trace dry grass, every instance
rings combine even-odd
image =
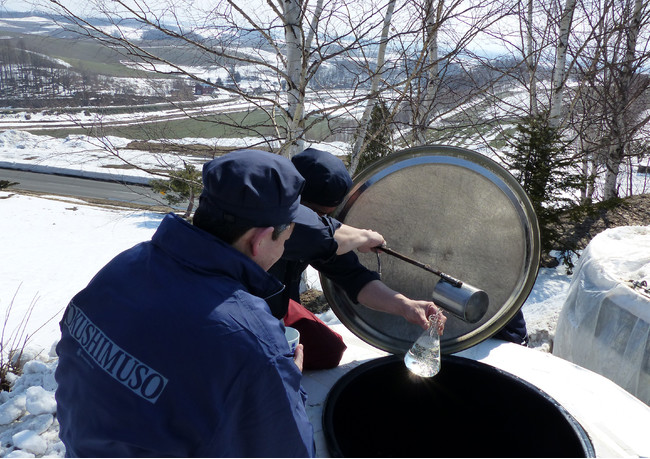
[[[12,315],[14,303],[20,289],[19,286],[5,311],[4,317],[0,334],[0,391],[4,390],[8,392],[11,388],[10,374],[19,375],[22,373],[21,358],[32,336],[53,319],[63,310],[63,308],[34,330],[29,333],[28,326],[36,304],[38,300],[37,295],[33,298],[27,310],[21,318],[19,324],[11,330],[9,330],[9,320]]]

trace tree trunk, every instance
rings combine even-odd
[[[634,68],[635,54],[641,22],[641,14],[644,0],[635,0],[633,9],[630,13],[630,21],[626,31],[626,40],[624,56],[621,65],[621,74],[617,84],[618,90],[616,96],[615,109],[613,115],[613,127],[610,131],[610,136],[614,145],[609,149],[606,164],[606,172],[603,196],[605,200],[618,196],[617,180],[621,165],[625,157],[625,153],[630,141],[630,134],[627,128],[627,113],[629,109],[632,83],[635,72]]]
[[[550,126],[556,128],[560,126],[562,110],[562,101],[566,79],[566,60],[568,44],[573,15],[575,10],[576,0],[567,0],[561,18],[558,41],[556,52],[555,65],[553,70],[551,86],[552,90],[550,110]]]
[[[527,5],[526,22],[525,20],[526,30],[526,38],[525,61],[529,77],[529,95],[530,115],[534,117],[538,114],[536,75],[536,66],[534,60],[534,55],[535,51],[533,47],[533,0],[528,0]]]
[[[319,24],[323,9],[323,0],[318,0],[316,6],[312,20],[310,24],[310,29],[308,32],[307,38],[305,42],[305,49],[307,53],[311,50],[313,39],[318,28],[318,24]]]
[[[392,0],[388,4],[384,20],[376,62],[375,72],[372,78],[370,93],[356,133],[356,138],[354,142],[350,156],[349,170],[352,176],[355,173],[359,163],[360,157],[365,147],[364,143],[373,108],[376,103],[379,85],[385,60],[385,55],[388,39],[388,34],[396,0]]]
[[[414,145],[421,145],[426,144],[426,133],[431,117],[439,85],[438,40],[438,31],[440,24],[440,17],[444,4],[444,0],[438,0],[437,8],[434,11],[433,0],[427,0],[426,5],[426,25],[425,29],[426,33],[426,39],[428,70],[426,75],[425,88],[421,99],[417,105],[414,120]]]
[[[191,184],[190,186],[190,193],[188,205],[183,216],[184,219],[188,219],[192,214],[193,209],[194,207],[195,195],[192,189]]]
[[[287,120],[287,137],[285,145],[281,152],[285,157],[291,157],[303,150],[302,134],[304,127],[304,74],[303,70],[304,52],[303,46],[302,11],[300,0],[282,0],[286,50],[286,74]]]
[[[606,200],[614,198],[618,196],[618,186],[617,181],[623,156],[623,145],[617,145],[611,147],[607,157],[605,179],[603,195],[603,200]]]

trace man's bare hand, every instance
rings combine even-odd
[[[372,230],[355,228],[344,224],[335,231],[334,237],[338,244],[337,255],[341,255],[350,251],[355,250],[364,253],[368,253],[377,247],[385,243],[385,241],[382,235]]]
[[[303,371],[304,351],[304,347],[303,344],[298,344],[295,351],[294,356],[294,362],[298,367],[301,372]]]
[[[445,323],[447,319],[440,309],[432,301],[416,300],[407,299],[405,302],[406,304],[406,311],[403,315],[406,320],[417,325],[424,329],[427,329],[429,325],[429,316],[437,317],[438,327],[438,333],[442,336],[444,329]]]
[[[437,318],[438,330],[438,334],[441,335],[443,334],[445,325],[447,318],[443,313],[441,309],[436,306],[432,303],[428,308],[427,316],[433,316]]]
[[[380,280],[373,280],[364,286],[358,294],[358,301],[362,304],[371,309],[401,316],[409,322],[419,326],[424,329],[428,329],[429,323],[428,316],[433,315],[438,316],[439,330],[439,334],[442,334],[446,318],[440,309],[432,301],[418,300],[413,300],[395,291],[390,288]]]
[[[376,247],[385,244],[385,240],[381,234],[369,229],[363,229],[365,230],[360,230],[361,234],[360,239],[363,239],[363,243],[360,244],[357,248],[358,251],[362,253],[368,253],[375,250]]]

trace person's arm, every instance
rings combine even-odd
[[[400,293],[393,290],[379,280],[373,280],[365,285],[358,293],[358,302],[371,309],[404,317],[409,322],[418,325],[425,329],[428,328],[429,323],[428,318],[431,315],[439,315],[439,333],[443,333],[446,318],[438,307],[432,301],[413,300]]]
[[[338,248],[337,240],[334,238],[335,233],[342,224],[338,220],[328,217],[321,217],[317,214],[306,207],[296,221],[290,238],[286,241],[282,259],[285,260],[296,261],[329,260],[336,256]]]
[[[428,328],[428,315],[437,314],[439,310],[432,301],[413,300],[391,289],[380,280],[377,272],[370,270],[360,263],[355,252],[349,252],[322,263],[312,263],[313,267],[344,290],[352,302],[360,303],[371,309],[403,317],[408,321],[424,328]],[[439,321],[444,328],[444,316]]]
[[[294,356],[289,355],[289,348],[279,322],[250,303],[249,313],[237,319],[250,324],[248,329],[233,325],[234,330],[225,330],[215,342],[214,352],[203,351],[206,356],[219,355],[219,365],[207,365],[202,379],[206,391],[215,390],[214,403],[208,406],[197,405],[196,409],[215,422],[211,438],[201,439],[201,448],[192,452],[199,457],[315,457],[313,429],[306,411],[307,395],[301,384],[302,378],[300,363],[303,345],[299,345]],[[248,309],[245,302],[239,301],[236,309]]]
[[[372,230],[356,228],[342,223],[341,226],[334,232],[334,237],[338,245],[336,253],[337,255],[341,255],[353,250],[357,250],[360,252],[365,253],[369,252],[375,247],[383,245],[385,241],[382,235]]]

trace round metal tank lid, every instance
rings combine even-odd
[[[361,172],[354,180],[354,186],[334,214],[335,218],[351,226],[375,230],[382,234],[390,248],[486,292],[489,298],[489,307],[482,319],[475,323],[468,323],[450,314],[441,341],[441,352],[448,354],[464,350],[488,338],[500,330],[520,309],[533,287],[537,275],[540,253],[540,236],[536,217],[528,196],[512,175],[497,163],[483,155],[464,148],[432,145],[403,150],[383,159]],[[356,335],[373,346],[392,353],[405,353],[421,333],[421,329],[400,317],[371,310],[351,301],[344,292],[325,277],[320,276],[324,293],[338,319]],[[371,270],[381,270],[381,280],[391,288],[413,299],[430,300],[439,277],[418,267],[385,254],[358,254],[361,263]]]

